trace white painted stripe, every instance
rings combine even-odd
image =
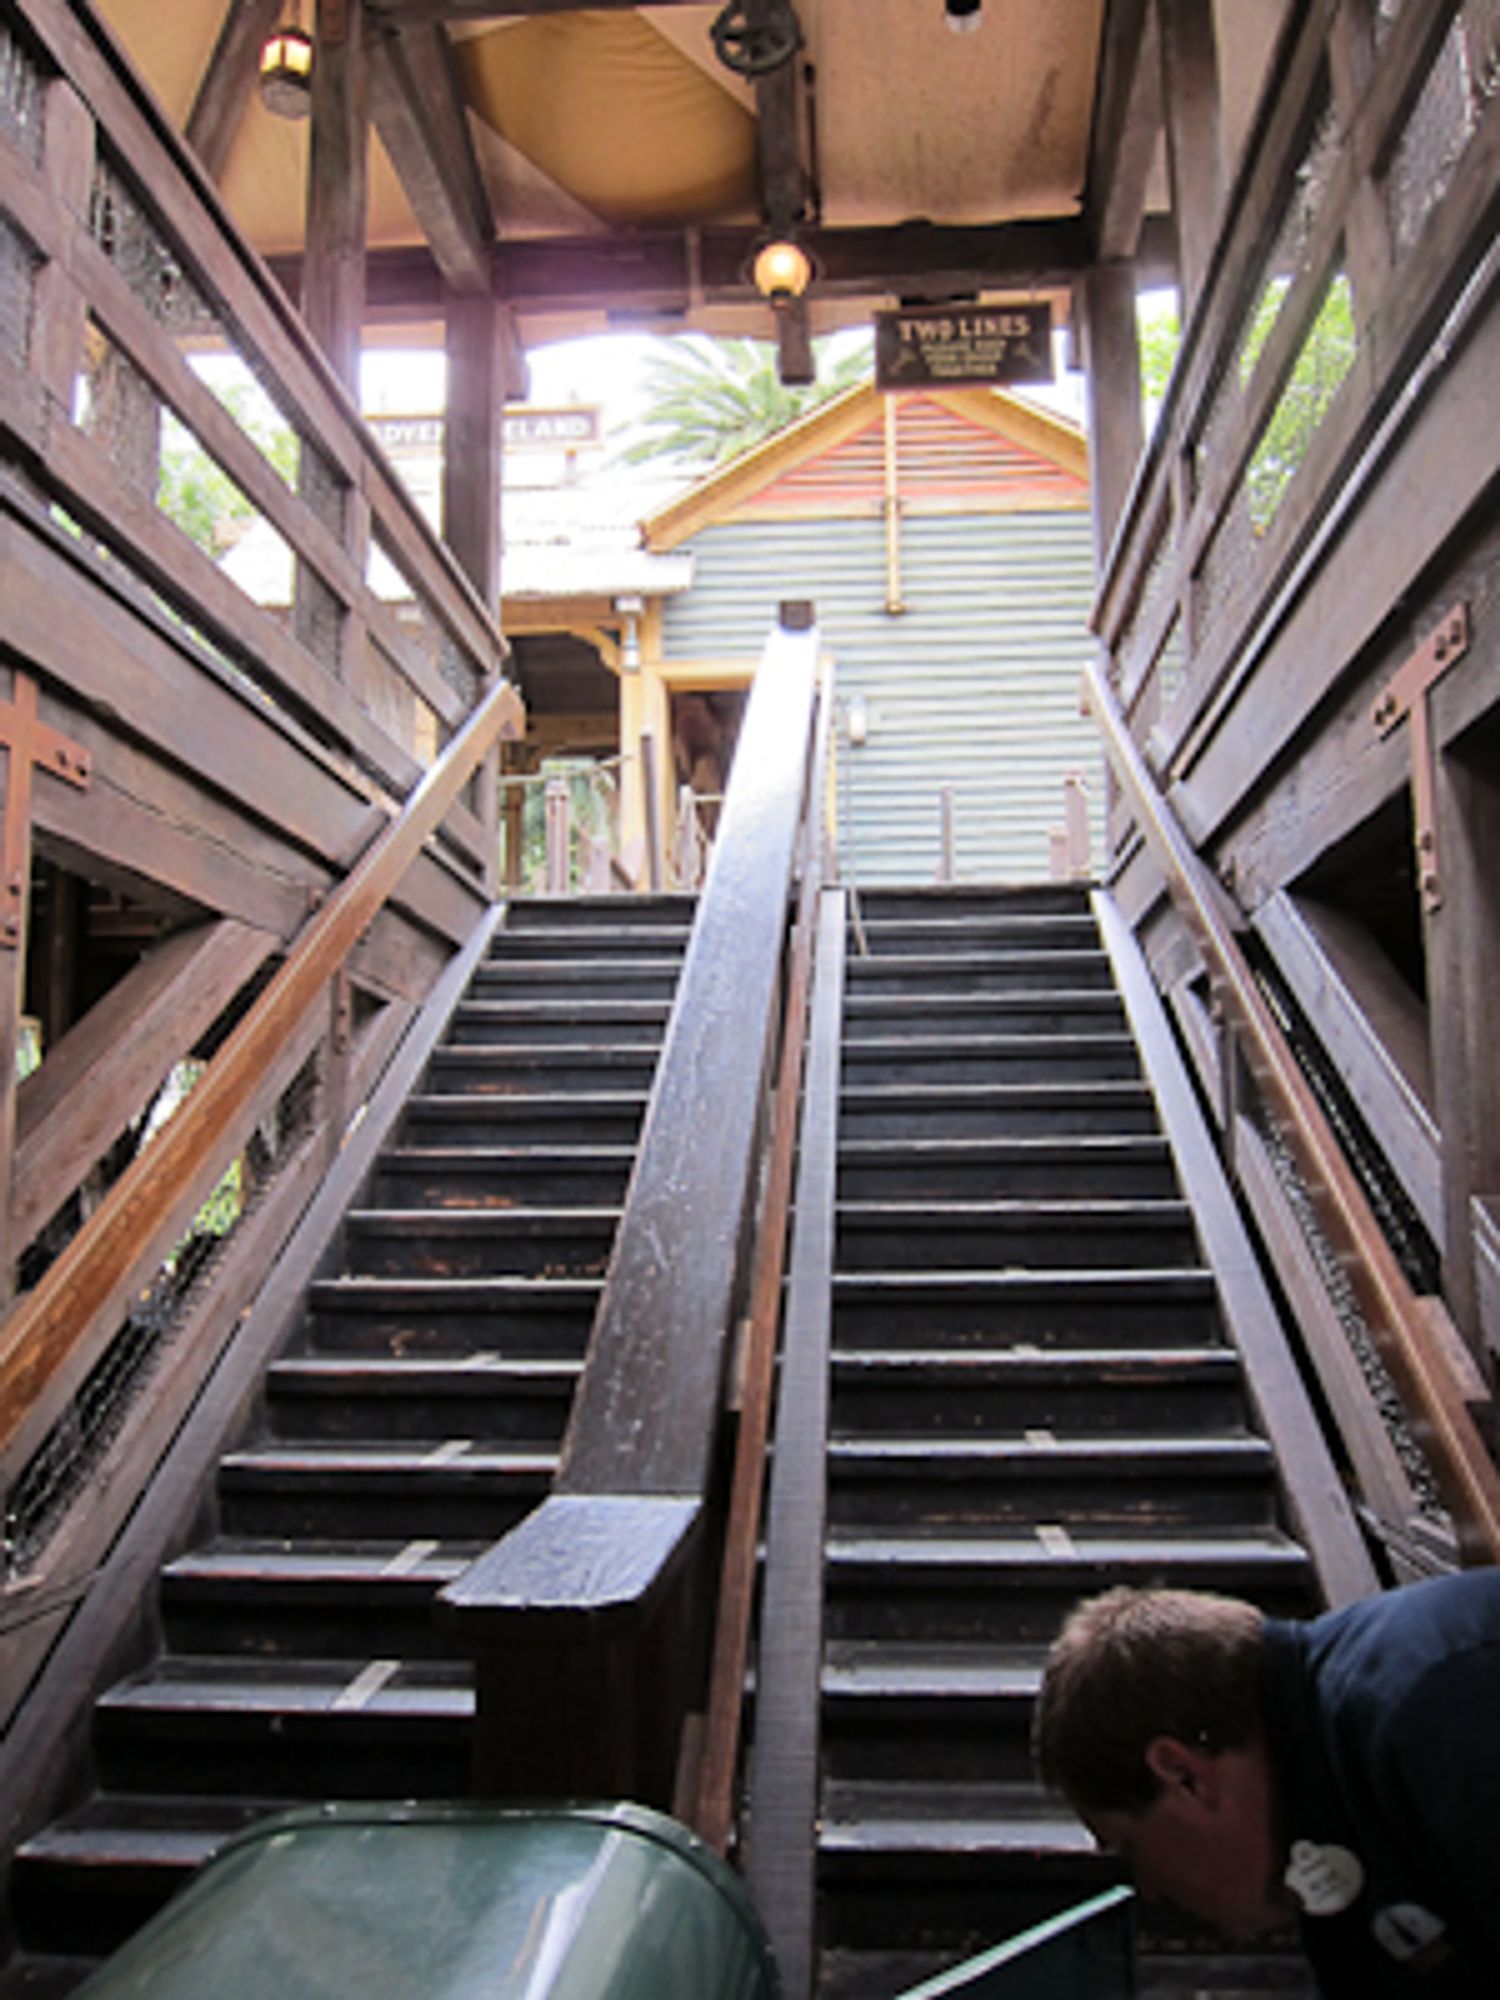
[[[1058,1441],[1052,1429],[1044,1428],[1027,1429],[1024,1434],[1026,1443],[1031,1446],[1041,1448],[1056,1448]]]
[[[401,1663],[397,1660],[377,1659],[369,1662],[334,1698],[331,1707],[335,1710],[360,1710],[367,1706],[398,1671]]]
[[[1076,1547],[1068,1530],[1060,1524],[1038,1524],[1036,1531],[1039,1540],[1050,1555],[1062,1558],[1070,1558],[1076,1555]]]
[[[440,1465],[452,1462],[466,1453],[469,1448],[469,1439],[451,1439],[437,1446],[424,1457],[423,1463],[429,1465]]]
[[[437,1551],[440,1545],[437,1540],[412,1540],[384,1565],[381,1574],[395,1576],[410,1574]]]

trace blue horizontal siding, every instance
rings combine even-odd
[[[689,544],[696,560],[694,588],[665,606],[664,647],[668,660],[757,655],[782,599],[811,598],[835,663],[840,701],[863,697],[870,721],[865,746],[840,745],[840,836],[845,874],[864,884],[929,880],[939,864],[940,788],[953,788],[957,874],[969,881],[1040,880],[1048,871],[1050,829],[1061,824],[1064,777],[1074,769],[1085,775],[1098,834],[1101,766],[1096,732],[1078,712],[1080,674],[1094,647],[1086,625],[1093,592],[1091,532],[1085,513],[1059,512],[998,515],[917,516],[901,524],[903,614],[886,613],[884,526],[875,520],[734,523],[705,529]]]

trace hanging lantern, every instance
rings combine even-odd
[[[306,117],[309,112],[314,45],[310,35],[294,23],[281,26],[267,39],[261,51],[259,71],[259,87],[262,100],[274,115],[294,120]]]

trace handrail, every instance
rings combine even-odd
[[[702,1661],[698,1587],[705,1584],[725,1378],[760,1157],[759,1140],[797,832],[807,795],[818,643],[810,606],[784,606],[752,687],[725,811],[696,918],[552,1495],[440,1594],[440,1610],[478,1661],[475,1786],[490,1795],[609,1789],[662,1805],[671,1803],[682,1724]]]
[[[831,676],[821,686],[801,832],[801,878],[767,1152],[766,1182],[758,1221],[742,1364],[734,1463],[695,1804],[686,1817],[700,1838],[719,1853],[727,1851],[733,1824],[735,1777],[744,1707],[744,1688],[755,1588],[788,1233],[820,894],[823,880],[823,773],[828,755],[832,706]]]
[[[1131,736],[1117,698],[1097,665],[1085,668],[1086,697],[1104,736],[1107,754],[1153,855],[1163,869],[1169,894],[1205,960],[1215,1001],[1306,1182],[1310,1198],[1384,1362],[1403,1397],[1453,1520],[1463,1561],[1476,1564],[1500,1561],[1500,1476],[1465,1402],[1463,1388],[1430,1327],[1442,1301],[1420,1298],[1410,1287],[1318,1102],[1251,973],[1221,906],[1223,893],[1174,816]]]
[[[168,1250],[207,1173],[216,1167],[268,1067],[316,1002],[492,746],[503,735],[517,736],[524,711],[514,685],[501,680],[492,687],[401,807],[310,922],[265,990],[216,1054],[195,1091],[151,1146],[133,1161],[88,1223],[0,1327],[0,1457],[11,1448],[40,1398],[67,1367],[89,1328],[115,1305],[123,1313],[131,1291],[131,1275],[154,1249]]]

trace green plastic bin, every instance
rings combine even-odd
[[[375,1804],[317,1807],[272,1818],[230,1841],[181,1894],[77,1990],[89,2000],[402,2000],[676,2000],[773,2000],[779,1988],[769,1949],[742,1882],[719,1858],[672,1819],[630,1803],[518,1808]]]

